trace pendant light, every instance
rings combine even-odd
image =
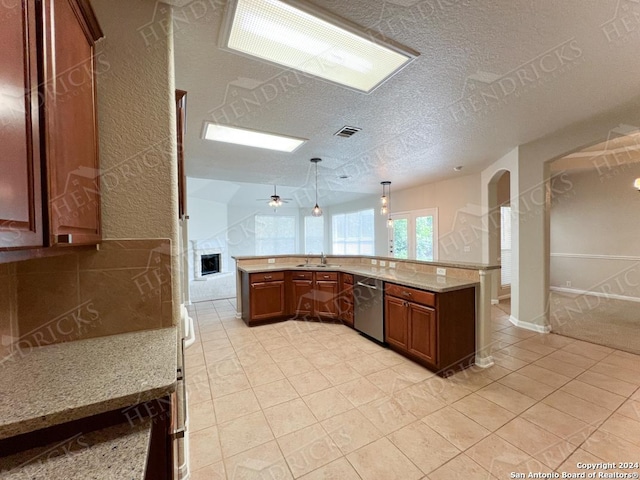
[[[640,190],[640,178],[637,178],[634,183],[634,188],[638,190],[639,192]]]
[[[323,213],[321,209],[318,204],[318,163],[322,161],[320,158],[312,158],[310,161],[315,164],[315,205],[312,211],[312,217],[321,217]]]
[[[380,213],[387,216],[387,227],[392,229],[393,225],[393,221],[390,216],[390,212],[391,182],[389,181],[383,181],[381,183],[383,190],[381,198],[381,206]]]

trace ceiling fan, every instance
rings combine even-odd
[[[262,202],[266,201],[268,206],[273,208],[275,212],[277,208],[281,206],[285,203],[287,203],[293,199],[289,198],[284,198],[280,197],[277,193],[277,188],[274,184],[274,194],[267,199],[256,199],[256,201],[262,201]]]

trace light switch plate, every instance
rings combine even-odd
[[[389,265],[390,268],[394,268],[395,270],[396,266],[396,262],[390,262]]]
[[[464,246],[464,252],[470,252],[471,248],[470,250],[470,246]]]
[[[446,268],[437,268],[437,275],[442,275],[442,276],[446,275]]]
[[[386,265],[386,261],[381,260],[380,262],[380,266],[383,267],[387,266]]]
[[[268,258],[268,263],[270,264],[274,264],[275,262],[275,258],[270,258],[269,260]]]
[[[371,264],[373,265],[377,265],[377,260],[375,259],[371,259]]]

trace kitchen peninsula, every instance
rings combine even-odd
[[[490,349],[490,275],[499,270],[500,266],[451,262],[423,262],[381,257],[355,256],[330,256],[323,262],[321,258],[290,255],[266,257],[235,257],[237,269],[237,297],[238,313],[249,326],[291,318],[302,319],[339,320],[354,328],[353,299],[354,278],[370,278],[384,282],[384,344],[444,376],[475,363],[482,368],[493,364]],[[356,317],[354,326],[359,330]]]

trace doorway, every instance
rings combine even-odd
[[[393,226],[389,230],[389,255],[395,258],[428,261],[436,261],[438,257],[438,233],[438,215],[437,208],[433,208],[393,214],[389,217],[393,220]]]

